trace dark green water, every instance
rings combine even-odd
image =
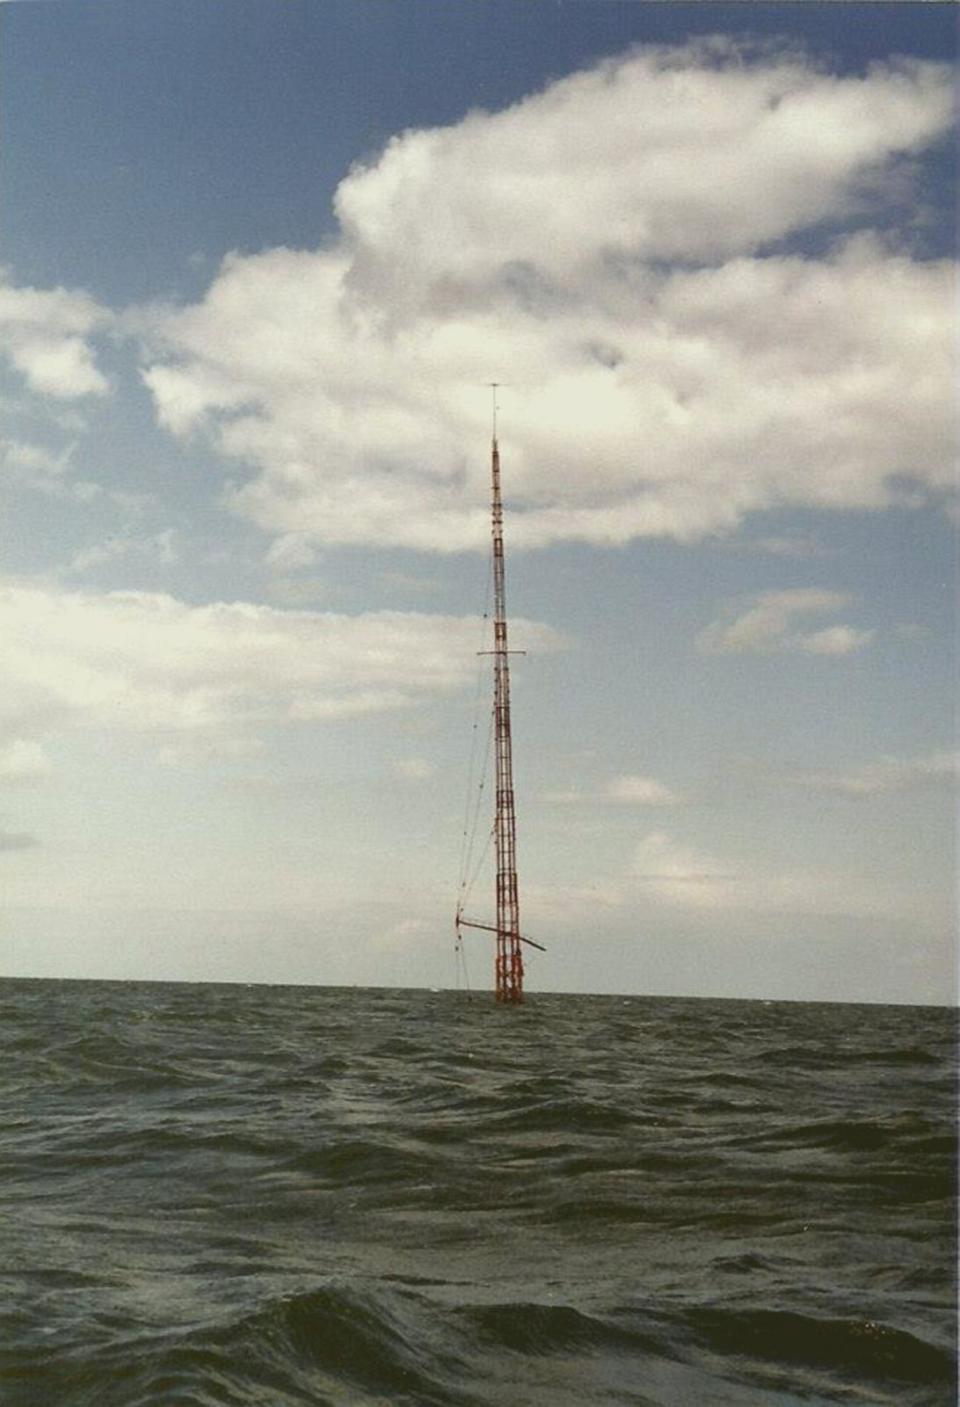
[[[597,1407],[601,1404],[725,1404],[956,1404],[956,1015],[944,1009],[537,995],[522,1010],[500,1010],[487,998],[408,991],[8,981],[0,983],[3,1223],[0,1232],[0,1402],[5,1407],[286,1407],[291,1404],[448,1404],[452,1407]]]

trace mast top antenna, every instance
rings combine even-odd
[[[491,390],[492,396],[492,440],[495,446],[497,442],[497,427],[498,403],[497,394],[498,390],[504,383],[493,381],[488,384]]]

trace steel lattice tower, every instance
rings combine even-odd
[[[509,662],[507,633],[502,505],[499,450],[495,424],[492,445],[492,528],[493,550],[494,658],[494,722],[496,785],[495,840],[496,864],[496,1000],[515,1004],[523,1002],[523,975],[516,862],[516,827],[512,764]]]

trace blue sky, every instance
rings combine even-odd
[[[532,987],[821,999],[943,1001],[954,998],[955,558],[952,397],[953,164],[949,94],[956,22],[947,5],[442,4],[241,0],[15,0],[0,6],[0,465],[5,701],[0,707],[0,861],[5,872],[4,970],[17,974],[446,985],[486,572],[489,379],[501,379],[501,437],[508,502],[508,593],[521,646],[515,681],[522,913],[550,949],[530,969]],[[483,986],[491,963],[478,934],[470,974]]]

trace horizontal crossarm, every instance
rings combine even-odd
[[[458,927],[463,926],[495,933],[499,933],[497,927],[490,925],[468,920],[458,915],[456,921]],[[517,934],[519,941],[535,948],[541,951],[547,951],[545,946],[527,937]]]

